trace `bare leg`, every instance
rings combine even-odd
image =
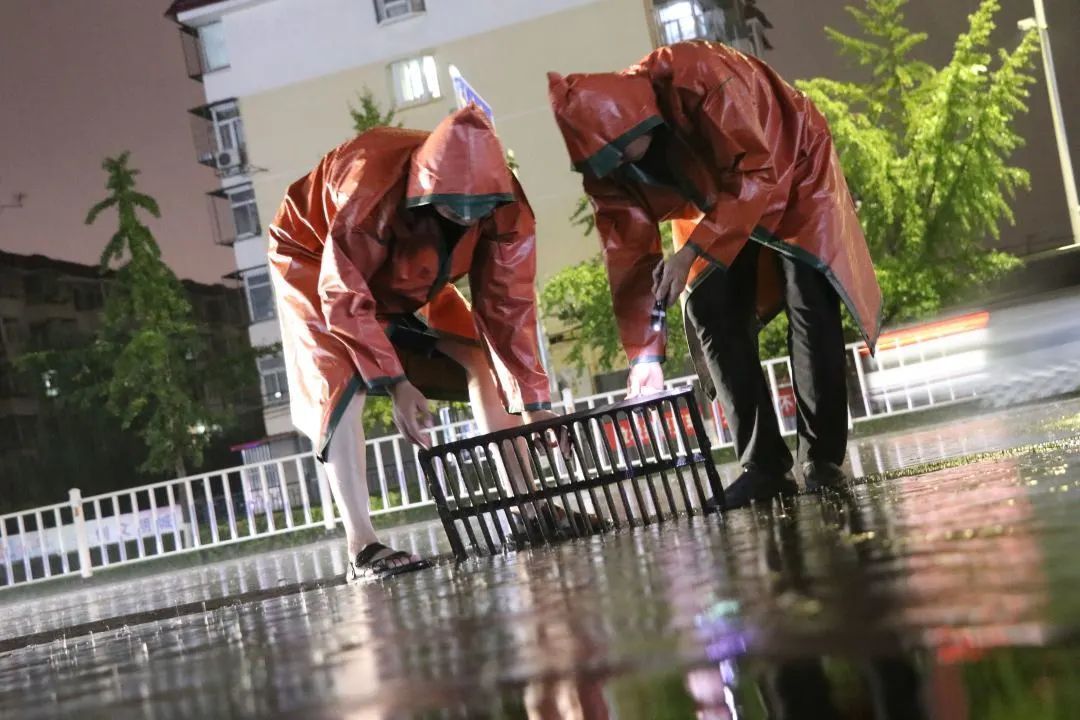
[[[437,344],[437,349],[458,363],[465,369],[468,380],[468,389],[475,418],[484,433],[522,426],[523,422],[520,416],[510,414],[505,409],[497,387],[495,375],[482,348],[451,340],[440,340]]]
[[[360,390],[350,401],[337,426],[328,450],[325,468],[334,498],[346,532],[349,556],[353,558],[366,546],[378,540],[371,522],[366,470],[366,455],[365,434],[361,419],[367,394]],[[418,560],[412,555],[410,560],[390,561],[391,566]]]
[[[481,432],[485,433],[519,427],[524,424],[523,418],[506,412],[498,389],[496,377],[487,357],[482,348],[458,342],[442,340],[437,345],[437,349],[461,365],[466,370],[470,398],[475,418]],[[504,483],[509,481],[517,492],[530,492],[534,487],[535,476],[530,460],[530,449],[526,439],[515,440],[516,452],[507,443],[500,447],[503,466],[508,469],[509,478],[503,478]],[[550,508],[561,521],[565,519],[569,508],[562,507],[560,503],[551,503]],[[533,505],[527,504],[521,510],[527,518],[536,518],[536,510]]]
[[[437,349],[461,365],[465,369],[468,380],[468,388],[474,416],[481,432],[486,433],[523,426],[523,419],[506,411],[496,383],[495,375],[482,348],[455,341],[439,340]],[[527,460],[529,451],[523,440],[518,443],[518,458],[524,459],[524,464],[517,459],[512,462],[507,462],[508,447],[503,449],[504,455],[503,462],[509,468],[515,488],[520,492],[526,490],[526,484],[531,484],[533,477],[532,469]]]

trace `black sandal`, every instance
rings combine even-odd
[[[555,506],[560,529],[565,532],[577,534],[594,534],[609,528],[609,523],[598,515],[583,513],[567,508]]]
[[[518,509],[512,509],[510,514],[511,524],[511,539],[517,548],[527,544],[532,540],[541,540],[546,537],[555,540],[567,539],[572,537],[600,532],[608,526],[599,516],[583,514],[551,504],[543,504],[539,516],[524,517]]]
[[[520,548],[532,542],[538,541],[543,542],[544,537],[556,537],[558,530],[547,517],[543,523],[537,515],[525,516],[517,507],[510,510],[510,539],[516,548]]]
[[[380,543],[376,542],[368,545],[362,549],[350,563],[346,578],[348,583],[379,579],[383,579],[432,567],[432,563],[424,559],[398,564],[390,564],[395,561],[409,558],[412,554],[402,551],[395,551]]]

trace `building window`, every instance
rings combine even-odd
[[[12,364],[4,358],[0,357],[0,398],[7,398],[16,397],[21,395],[17,374]]]
[[[224,27],[223,23],[219,21],[198,27],[198,36],[202,62],[204,72],[210,72],[228,67],[229,63],[226,51]]]
[[[76,310],[81,312],[98,310],[104,305],[104,299],[101,287],[98,284],[80,283],[73,286],[74,305]]]
[[[377,23],[381,24],[390,21],[418,14],[424,13],[426,9],[424,0],[374,0]]]
[[[395,62],[390,66],[394,97],[398,106],[406,106],[430,101],[441,97],[438,75],[438,69],[433,56],[424,56]]]
[[[5,347],[10,349],[19,347],[25,342],[26,336],[19,318],[0,318],[0,340]]]
[[[254,190],[250,182],[217,189],[208,193],[210,211],[215,233],[215,243],[230,246],[238,240],[243,240],[260,236],[261,228]]]
[[[254,191],[252,185],[247,185],[235,190],[231,189],[228,192],[236,233],[236,239],[243,239],[258,236],[261,231]]]
[[[198,107],[188,111],[194,116],[193,125],[194,137],[200,163],[216,168],[221,176],[232,175],[243,171],[247,164],[245,139],[238,105],[235,100],[228,100],[220,103]]]
[[[278,354],[264,357],[258,359],[258,366],[261,380],[263,395],[266,402],[270,403],[287,401],[289,396],[287,378],[283,356]]]
[[[29,325],[29,341],[32,348],[38,350],[63,349],[71,346],[78,341],[78,325],[76,320],[69,318],[51,318]]]
[[[13,272],[5,271],[0,268],[0,297],[19,298],[23,295],[21,278]]]
[[[244,274],[244,282],[248,299],[251,322],[255,323],[274,318],[276,314],[272,286],[267,269],[262,269]]]
[[[667,44],[707,37],[706,20],[704,13],[696,0],[680,0],[657,6],[657,15],[662,42]]]
[[[27,274],[23,279],[26,302],[30,305],[49,304],[62,304],[70,300],[70,291],[62,285],[57,277],[50,272],[46,272]]]

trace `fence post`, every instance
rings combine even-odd
[[[562,389],[561,394],[563,405],[564,414],[569,414],[575,411],[575,403],[572,391],[568,386]]]
[[[83,503],[80,489],[74,488],[69,490],[69,501],[71,506],[79,558],[80,573],[83,578],[90,578],[93,573],[91,563],[89,540],[83,510]]]
[[[316,460],[315,464],[322,510],[323,516],[323,522],[325,529],[332,530],[336,528],[335,509],[328,479],[322,462]]]
[[[444,442],[452,442],[457,439],[456,434],[452,426],[452,419],[450,413],[450,408],[445,406],[438,409],[440,421],[444,428]]]

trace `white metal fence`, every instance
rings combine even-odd
[[[75,574],[89,577],[94,570],[312,528],[334,529],[337,521],[327,479],[312,455],[305,453],[83,498],[78,488],[70,491],[69,501],[0,516],[0,589]],[[848,345],[848,385],[851,422],[916,411],[973,397],[985,371],[982,328],[943,338],[900,337],[881,346],[873,359],[861,343]],[[374,516],[432,504],[420,471],[416,449],[398,435],[369,439],[367,478]],[[784,357],[762,363],[784,434],[796,432],[796,407],[790,361]],[[718,405],[699,395],[713,447],[729,446],[732,440]],[[556,410],[589,409],[624,398],[624,390],[575,399],[565,390]],[[441,424],[430,431],[435,444],[476,433],[473,420]],[[697,385],[696,375],[667,380],[669,386]]]

